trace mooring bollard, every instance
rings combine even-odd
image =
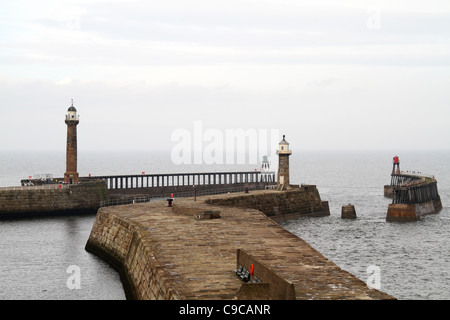
[[[172,203],[174,199],[173,198],[173,193],[171,193],[170,196],[171,197],[167,199],[168,203],[168,207],[172,207]]]

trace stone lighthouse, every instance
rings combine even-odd
[[[73,105],[73,99],[72,103],[67,112],[65,122],[67,125],[67,135],[66,158],[66,171],[64,175],[64,183],[78,183],[79,179],[79,175],[77,171],[77,126],[79,123],[79,116],[76,109]]]
[[[279,142],[279,147],[277,151],[279,158],[278,174],[277,189],[280,190],[284,190],[291,189],[289,178],[289,156],[293,153],[289,149],[289,143],[285,139],[285,135],[283,135],[283,140]]]

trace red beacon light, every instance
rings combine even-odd
[[[399,158],[398,156],[394,156],[393,159],[393,169],[392,174],[400,174],[400,167]]]

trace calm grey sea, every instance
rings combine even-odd
[[[368,268],[374,266],[378,267],[381,290],[401,299],[450,299],[450,215],[448,202],[450,197],[450,151],[298,151],[294,150],[291,159],[291,183],[317,184],[322,200],[329,201],[331,213],[329,217],[313,218],[303,218],[282,223],[284,227],[308,242],[333,262],[365,281],[373,274]],[[126,299],[117,273],[101,260],[84,250],[95,216],[71,216],[63,217],[26,219],[11,221],[0,221],[0,299]],[[383,186],[389,183],[392,166],[392,157],[397,154],[400,158],[402,170],[419,171],[436,176],[444,209],[439,214],[426,216],[420,221],[409,223],[390,223],[385,221],[387,206],[392,201],[383,197]],[[253,170],[259,165],[173,165],[169,153],[119,152],[79,152],[79,175],[128,174],[152,173],[189,172]],[[38,174],[52,174],[56,177],[61,176],[65,168],[65,152],[2,152],[0,154],[0,186],[18,186],[21,179]],[[358,219],[354,220],[341,220],[340,215],[342,206],[349,203],[355,204]],[[67,285],[73,265],[80,269],[80,289],[71,289]]]

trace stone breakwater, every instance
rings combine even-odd
[[[94,253],[110,263],[119,272],[129,299],[184,299],[199,300],[206,299],[217,300],[261,298],[272,299],[394,299],[387,294],[367,287],[366,283],[338,267],[301,239],[286,230],[259,210],[249,208],[206,204],[208,202],[255,195],[265,197],[284,193],[279,191],[255,191],[250,194],[224,195],[198,197],[196,202],[193,198],[174,199],[173,207],[168,207],[167,201],[163,201],[103,208],[99,210],[86,246],[87,251]],[[255,267],[247,283],[235,273],[240,266],[250,270],[251,266]]]
[[[318,190],[315,185],[303,185],[299,188],[294,188],[288,191],[280,192],[266,191],[229,197],[217,197],[212,199],[208,199],[206,203],[215,205],[241,207],[257,209],[277,222],[297,218],[301,216],[323,216],[330,215],[329,207],[327,201],[322,201]]]
[[[28,216],[36,216],[72,213],[94,213],[100,208],[100,202],[109,199],[109,194],[104,181],[92,182],[68,185],[53,184],[44,186],[0,188],[0,219],[6,219],[22,218]]]

